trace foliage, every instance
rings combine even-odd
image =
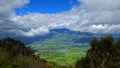
[[[86,57],[81,59],[82,60],[78,60],[76,64],[76,68],[120,68],[120,39],[116,42],[114,42],[113,38],[109,36],[110,37],[104,37],[100,39],[94,38],[91,42],[91,49],[88,50]]]
[[[60,66],[59,66],[53,63],[45,61],[46,60],[41,59],[35,55],[34,54],[34,50],[29,49],[31,48],[25,47],[25,45],[20,41],[9,38],[7,38],[3,40],[0,40],[0,68],[65,68]]]

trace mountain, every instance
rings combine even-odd
[[[46,41],[56,39],[54,41],[59,41],[59,42],[56,43],[60,44],[58,43],[61,41],[66,41],[78,43],[89,43],[92,38],[96,36],[102,36],[97,34],[92,33],[84,32],[73,31],[68,29],[62,28],[64,29],[51,29],[49,33],[47,34],[37,36],[31,37],[14,37],[14,38],[22,41],[26,44],[30,44],[36,42],[45,42]]]
[[[62,40],[64,44],[65,42],[65,41],[69,43],[71,42],[79,44],[87,44],[91,41],[93,37],[97,37],[100,38],[98,37],[110,36],[114,36],[116,35],[108,34],[100,34],[85,32],[74,31],[64,28],[60,28],[62,29],[51,29],[49,33],[47,34],[37,36],[31,37],[25,37],[21,36],[13,37],[11,38],[15,38],[15,39],[23,41],[25,44],[31,44],[37,42],[45,42],[46,41],[55,39],[54,42],[57,41],[55,42],[59,44],[60,41],[62,42]],[[59,42],[57,42],[58,40]]]

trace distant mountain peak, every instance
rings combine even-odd
[[[59,29],[51,29],[50,32],[60,33],[64,33],[72,31],[66,28],[61,28]]]

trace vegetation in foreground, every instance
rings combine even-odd
[[[9,38],[7,38],[3,40],[0,40],[0,68],[67,68],[65,67],[59,66],[53,63],[51,63],[41,59],[38,57],[34,55],[34,51],[27,47],[25,47],[25,45],[20,41]]]
[[[76,66],[76,68],[120,68],[120,37],[117,42],[114,41],[112,37],[104,37],[100,39],[94,38],[91,42],[91,49],[88,50],[86,57],[81,59],[77,61]]]

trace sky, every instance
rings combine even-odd
[[[0,35],[3,36],[24,36],[31,37],[48,33],[50,29],[62,28],[66,28],[74,31],[87,32],[95,33],[114,34],[120,34],[120,0],[0,0]]]
[[[16,10],[17,15],[21,15],[22,13],[22,15],[27,13],[30,12],[46,13],[50,13],[55,14],[53,13],[58,13],[66,11],[68,11],[74,6],[80,5],[78,4],[80,3],[76,0],[30,0],[29,4],[25,5],[27,7],[25,7],[21,9],[21,8]]]

